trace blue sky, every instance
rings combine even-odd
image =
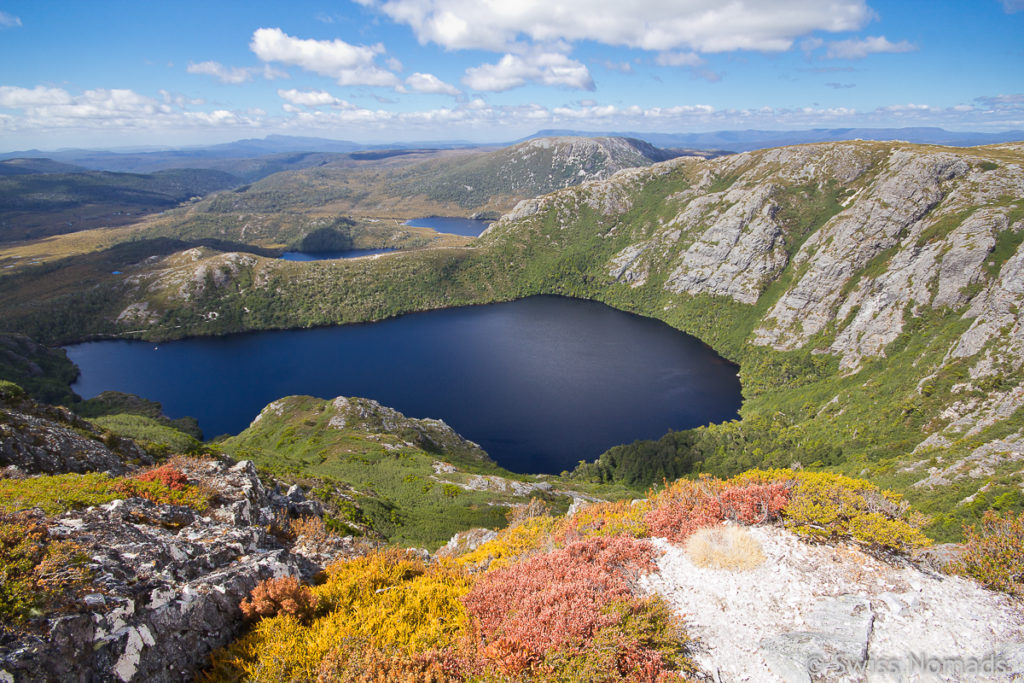
[[[1024,128],[1024,0],[921,1],[799,0],[423,0],[154,2],[99,0],[0,1],[0,151],[34,148],[204,144],[272,134],[305,135],[369,142],[458,139],[485,142],[508,141],[547,127],[595,131],[688,132],[743,128],[888,127],[931,125],[956,130],[998,131]]]

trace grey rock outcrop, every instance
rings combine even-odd
[[[104,433],[64,408],[43,405],[25,397],[8,396],[0,399],[0,467],[15,467],[27,474],[43,473],[52,474],[71,472],[108,471],[119,475],[127,470],[126,460],[130,460],[142,464],[152,464],[152,457],[131,440]]]
[[[771,670],[785,681],[810,683],[813,678],[829,678],[837,681],[846,673],[863,668],[866,662],[874,617],[869,600],[861,596],[843,595],[822,600],[814,606],[807,618],[808,630],[784,633],[761,640],[760,649]]]
[[[696,566],[683,548],[658,538],[654,543],[664,551],[657,573],[640,579],[641,587],[666,599],[676,614],[685,621],[687,633],[700,642],[693,661],[717,681],[887,681],[898,680],[1005,681],[1024,674],[1020,653],[1024,638],[1024,617],[1018,600],[959,577],[943,575],[915,562],[874,557],[853,546],[806,543],[784,529],[765,526],[747,528],[764,552],[765,563],[746,572]],[[947,547],[928,563],[941,562],[957,551]]]
[[[772,197],[776,190],[770,183],[751,190],[739,189],[724,193],[724,197],[705,195],[689,203],[684,211],[667,224],[690,233],[698,224],[707,226],[679,258],[664,287],[674,293],[707,294],[730,297],[743,303],[755,303],[765,285],[776,277],[788,262],[781,227],[774,218],[778,208]]]
[[[213,650],[233,640],[244,626],[239,604],[261,579],[290,575],[308,578],[321,569],[314,549],[304,554],[301,542],[289,548],[267,531],[276,518],[287,514],[287,502],[300,503],[297,492],[282,497],[262,485],[252,463],[196,459],[182,468],[188,478],[212,493],[214,504],[207,512],[131,498],[45,520],[51,538],[74,541],[89,558],[92,592],[78,603],[35,624],[32,633],[0,642],[0,674],[21,681],[191,681]],[[338,540],[326,557],[339,558],[355,552],[350,540]]]
[[[833,320],[844,293],[843,286],[876,257],[898,244],[902,235],[940,202],[945,193],[943,183],[968,172],[969,166],[956,155],[946,153],[918,154],[896,150],[891,155],[885,168],[871,186],[871,190],[807,239],[792,261],[806,269],[802,277],[782,296],[764,318],[773,325],[764,325],[755,331],[754,342],[784,350],[800,347]]]

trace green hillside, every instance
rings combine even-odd
[[[238,178],[219,171],[192,169],[177,169],[145,175],[103,172],[99,171],[0,175],[0,241],[26,240],[78,231],[100,226],[114,226],[138,221],[141,216],[173,207],[184,201],[238,184]]]

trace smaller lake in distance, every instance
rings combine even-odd
[[[304,261],[329,260],[353,258],[364,256],[368,256],[390,252],[395,250],[390,248],[385,248],[381,249],[358,249],[341,251],[311,252],[285,251],[279,258],[290,261]]]
[[[478,236],[494,221],[452,217],[441,217],[433,216],[407,220],[405,224],[414,227],[424,227],[433,229],[439,232],[467,236]]]
[[[372,398],[413,418],[441,418],[463,436],[478,443],[502,466],[516,472],[556,473],[595,458],[612,446],[640,439],[657,439],[671,429],[683,429],[736,418],[741,399],[737,368],[698,340],[655,320],[622,312],[592,301],[542,296],[512,302],[411,314],[377,323],[196,338],[160,344],[131,341],[88,342],[67,347],[68,355],[82,370],[73,390],[87,399],[107,389],[128,392],[162,403],[169,417],[195,416],[207,437],[243,431],[266,404],[286,395],[303,394],[329,398],[341,395]]]

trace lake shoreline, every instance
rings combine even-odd
[[[739,418],[742,396],[737,367],[702,341],[653,318],[619,310],[593,300],[544,294],[505,302],[414,311],[378,321],[192,337],[163,344],[120,339],[69,345],[64,349],[82,371],[73,389],[85,398],[104,390],[124,391],[164,403],[168,415],[187,414],[197,417],[206,434],[237,433],[267,404],[286,395],[364,396],[416,417],[440,417],[462,435],[480,443],[503,467],[513,471],[556,474],[621,443],[662,436],[666,432]],[[527,459],[558,451],[558,464],[514,464],[508,453],[524,453]],[[580,448],[559,439],[575,430]],[[315,379],[303,380],[309,365],[316,366]],[[184,364],[176,370],[159,369],[171,361]],[[98,380],[96,374],[121,378],[114,383]],[[242,407],[208,406],[209,401]],[[161,381],[170,395],[157,393]]]

